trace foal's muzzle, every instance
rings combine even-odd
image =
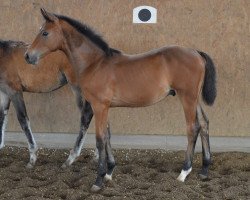
[[[37,65],[37,60],[36,56],[32,55],[34,56],[30,55],[27,51],[24,55],[24,57],[27,63],[35,65],[36,63]]]

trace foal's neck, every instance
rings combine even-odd
[[[105,56],[104,52],[94,44],[86,37],[80,33],[72,27],[68,27],[65,31],[63,27],[64,39],[64,43],[62,46],[62,50],[65,52],[71,63],[78,72],[82,72],[83,71],[87,68],[93,65],[93,63],[97,62],[98,61]]]

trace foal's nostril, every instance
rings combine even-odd
[[[25,56],[25,60],[29,63],[30,62],[28,53],[25,53],[24,58]]]
[[[37,63],[37,59],[39,58],[35,57],[37,56],[33,54],[35,53],[29,52],[31,53],[26,52],[24,55],[24,57],[27,63],[29,64],[36,65]]]

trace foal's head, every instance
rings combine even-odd
[[[84,24],[83,24],[78,21],[63,15],[57,15],[46,12],[43,8],[41,12],[45,20],[45,22],[42,26],[39,33],[25,54],[25,58],[27,62],[33,64],[37,64],[38,60],[46,55],[50,52],[55,51],[58,49],[63,50],[68,49],[72,50],[69,46],[73,45],[75,47],[81,46],[82,42],[83,44],[84,52],[93,53],[93,51],[100,52],[108,57],[112,56],[114,54],[120,54],[120,51],[114,49],[109,47],[109,46],[103,38],[94,31]]]
[[[59,23],[59,19],[53,14],[47,12],[42,7],[41,11],[43,18],[44,16],[45,21],[43,25],[42,25],[38,34],[33,42],[31,46],[30,46],[25,54],[25,58],[28,63],[33,64],[37,64],[39,59],[43,57],[49,53],[56,50],[61,49],[63,42],[63,38],[64,40],[62,29]]]

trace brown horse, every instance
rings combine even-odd
[[[51,52],[59,49],[65,52],[76,71],[77,82],[82,94],[91,105],[95,116],[96,138],[96,142],[99,153],[98,173],[96,181],[91,189],[93,192],[100,190],[104,179],[110,179],[115,165],[114,158],[111,151],[110,141],[106,129],[109,107],[138,107],[151,105],[161,100],[175,91],[178,95],[183,106],[186,120],[187,130],[188,144],[183,169],[177,180],[184,181],[186,177],[192,170],[192,163],[195,145],[198,134],[199,132],[201,135],[203,150],[203,166],[200,174],[202,178],[206,178],[208,174],[208,168],[211,158],[210,153],[208,129],[208,120],[204,112],[201,107],[199,98],[202,92],[203,100],[209,105],[213,105],[216,95],[216,76],[214,64],[209,56],[205,53],[196,50],[175,46],[168,46],[145,53],[137,55],[127,55],[120,52],[109,47],[107,43],[98,35],[85,25],[75,20],[65,16],[52,14],[42,9],[41,12],[46,21],[41,28],[40,32],[32,44],[28,49],[25,55],[27,62],[34,64],[38,63],[38,60]]]
[[[78,89],[72,68],[65,54],[61,51],[57,51],[50,54],[40,62],[38,66],[35,68],[31,65],[27,64],[23,56],[28,47],[28,45],[22,42],[10,41],[0,41],[0,150],[4,145],[4,133],[7,121],[7,115],[10,103],[11,100],[17,113],[17,117],[21,126],[27,137],[28,141],[30,156],[30,160],[27,167],[33,167],[37,158],[36,152],[37,150],[37,146],[32,133],[23,97],[23,92],[41,93],[56,90],[69,83],[70,85],[76,93],[78,105],[81,111],[81,129],[74,148],[71,152],[69,157],[63,166],[65,167],[73,163],[75,159],[79,156],[84,140],[85,135],[93,115],[93,112],[89,103],[84,101],[80,95],[78,95]]]

